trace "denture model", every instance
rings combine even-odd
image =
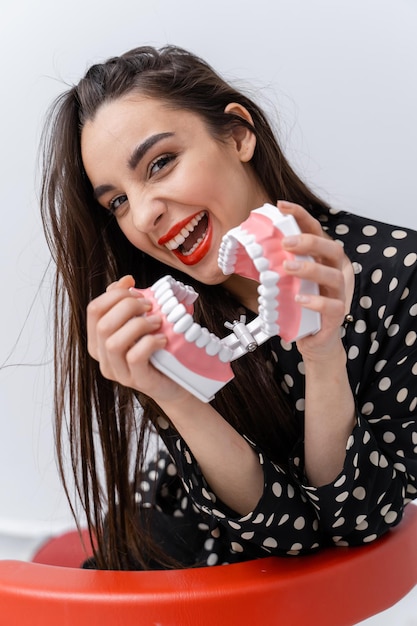
[[[238,320],[224,322],[231,331],[229,335],[221,339],[194,321],[193,316],[194,309],[193,304],[198,297],[194,289],[168,276],[163,277],[151,287],[141,291],[153,304],[152,314],[161,313],[163,319],[161,331],[168,337],[166,349],[156,351],[150,359],[153,365],[204,402],[209,402],[234,376],[230,363],[251,351],[273,336],[278,335],[288,343],[318,331],[320,327],[320,317],[318,313],[304,308],[295,301],[295,294],[317,294],[319,289],[315,283],[290,276],[282,270],[283,260],[297,258],[301,260],[308,257],[298,257],[282,249],[280,242],[285,235],[297,235],[300,231],[293,216],[281,214],[277,207],[268,204],[252,211],[246,221],[224,235],[219,251],[218,264],[225,275],[236,274],[259,282],[258,316],[246,325],[245,315]]]

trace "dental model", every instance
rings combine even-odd
[[[156,351],[150,359],[153,365],[204,402],[212,400],[217,392],[234,377],[230,363],[256,348],[272,336],[279,335],[285,342],[292,342],[304,336],[317,332],[320,328],[320,314],[301,307],[295,300],[295,294],[317,294],[319,289],[315,283],[287,275],[281,268],[285,259],[292,259],[296,256],[284,250],[279,244],[284,236],[299,234],[299,228],[293,217],[282,215],[276,207],[267,204],[252,211],[246,221],[224,235],[219,251],[218,264],[225,275],[236,274],[259,282],[258,316],[246,325],[244,316],[232,322],[226,321],[224,325],[232,331],[227,337],[221,339],[194,321],[193,316],[194,309],[193,304],[198,297],[194,289],[168,276],[161,278],[153,286],[141,291],[153,304],[152,313],[161,313],[163,321],[160,331],[168,337],[166,349]],[[295,257],[302,260],[308,257]]]

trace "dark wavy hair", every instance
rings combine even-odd
[[[73,502],[66,469],[66,456],[68,444],[77,494],[95,543],[95,563],[101,569],[129,569],[157,562],[163,567],[179,567],[151,539],[146,527],[138,522],[135,493],[139,491],[149,433],[158,428],[157,419],[161,412],[152,399],[103,378],[95,361],[88,355],[86,337],[86,307],[89,302],[103,292],[109,283],[128,273],[133,275],[139,288],[148,286],[167,272],[167,267],[135,248],[120,231],[116,219],[101,208],[94,197],[81,159],[80,136],[85,122],[93,119],[99,107],[130,92],[136,92],[163,100],[172,107],[191,111],[201,117],[212,136],[221,141],[237,126],[244,125],[256,135],[257,142],[251,165],[272,203],[283,198],[310,207],[324,205],[299,178],[283,155],[268,121],[259,106],[220,77],[206,62],[189,52],[174,46],[160,48],[140,47],[91,67],[77,85],[64,92],[51,107],[43,134],[43,175],[41,191],[41,211],[46,237],[55,263],[54,322],[55,368],[54,399],[56,443],[59,467],[68,498]],[[286,395],[265,366],[263,351],[259,350],[234,363],[235,379],[216,395],[213,405],[238,430],[257,442],[275,461],[285,465],[290,451],[301,430]],[[220,286],[196,285],[199,292],[195,315],[198,321],[220,336],[224,334],[223,321],[239,316],[241,306]],[[249,112],[254,125],[224,109],[231,102],[241,103]],[[190,277],[173,272],[176,277],[190,285]]]

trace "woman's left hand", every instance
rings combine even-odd
[[[284,267],[288,274],[317,282],[320,294],[297,298],[301,305],[321,314],[321,331],[297,341],[297,346],[303,358],[305,375],[304,446],[305,472],[311,484],[317,486],[328,484],[336,478],[343,467],[346,453],[346,443],[356,423],[355,404],[346,369],[346,354],[341,338],[341,326],[352,296],[353,284],[353,272],[351,264],[342,247],[324,233],[318,221],[300,206],[281,201],[277,206],[284,213],[293,215],[302,231],[300,235],[283,239],[283,248],[298,255],[307,255],[314,259],[295,263],[287,262]]]
[[[341,349],[340,329],[347,311],[350,286],[345,283],[352,273],[351,265],[340,244],[332,239],[324,233],[319,222],[300,206],[292,203],[280,201],[277,206],[283,214],[291,214],[296,220],[301,231],[300,235],[285,237],[282,243],[284,249],[296,255],[309,256],[314,260],[288,261],[284,262],[284,268],[288,274],[317,283],[319,287],[319,295],[297,296],[297,301],[304,307],[319,312],[321,316],[321,329],[318,333],[302,338],[297,342],[297,346],[304,358],[315,360],[328,357]]]

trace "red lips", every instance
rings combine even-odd
[[[178,248],[171,251],[183,264],[191,266],[201,261],[208,252],[209,251],[212,238],[212,229],[210,221],[207,215],[207,229],[203,239],[196,249],[191,254],[185,255],[180,251],[180,245]],[[158,240],[158,245],[164,245],[177,236],[181,231],[185,227],[189,224],[192,219],[200,215],[201,211],[200,211],[176,224],[164,235]]]

